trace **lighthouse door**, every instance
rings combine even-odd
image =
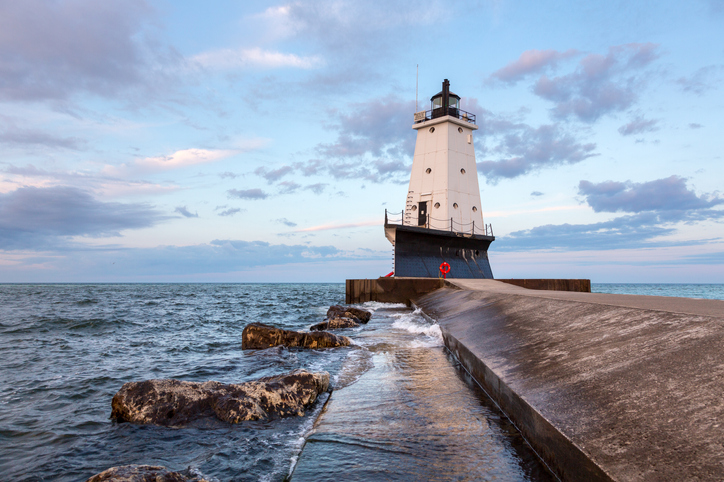
[[[427,203],[426,201],[424,202],[419,202],[418,211],[418,226],[425,226],[427,223]]]

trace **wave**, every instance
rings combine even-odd
[[[381,309],[386,309],[407,308],[406,304],[400,303],[386,303],[374,301],[368,301],[354,306],[359,306],[368,311],[374,312]]]
[[[397,319],[392,324],[393,328],[406,331],[412,334],[419,335],[423,335],[424,339],[414,341],[412,346],[428,347],[439,346],[443,346],[443,339],[441,329],[437,323],[431,324],[423,317],[420,309],[417,309],[411,313],[391,314],[390,316]]]

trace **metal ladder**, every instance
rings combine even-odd
[[[406,207],[402,224],[405,225],[413,225],[412,220],[412,209],[413,204],[412,200],[414,196],[414,191],[409,191],[407,196],[406,203]]]

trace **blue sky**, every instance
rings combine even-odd
[[[724,92],[724,1],[634,2],[399,1],[201,2],[182,1],[0,0],[0,282],[199,281],[331,281],[383,275],[391,270],[391,248],[382,231],[384,210],[402,211],[415,139],[412,127],[418,64],[420,109],[426,108],[445,77],[479,123],[475,141],[485,223],[492,223],[497,238],[489,253],[495,277],[570,277],[602,282],[724,282]]]

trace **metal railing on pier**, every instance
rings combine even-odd
[[[452,218],[446,219],[442,219],[434,218],[428,215],[425,223],[421,225],[410,222],[405,223],[405,212],[390,212],[385,208],[385,225],[400,225],[448,231],[465,234],[490,236],[494,236],[492,225],[484,223],[483,226],[478,225],[473,221],[469,223],[464,223],[456,221]]]

